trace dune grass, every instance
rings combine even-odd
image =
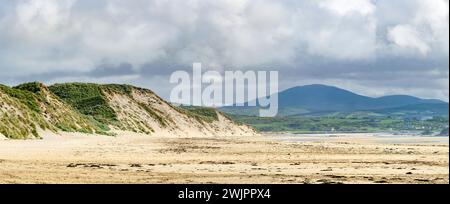
[[[182,113],[185,114],[190,117],[193,118],[202,123],[205,122],[211,123],[215,121],[218,121],[218,117],[217,110],[213,108],[200,107],[190,106],[179,106],[181,107],[176,107],[177,110]]]
[[[12,88],[2,85],[0,85],[0,90],[11,97],[12,97],[18,100],[23,104],[33,111],[40,113],[41,111],[39,107],[37,97],[31,92],[24,90]]]
[[[96,84],[78,83],[68,83],[66,84],[57,84],[49,87],[50,91],[55,94],[64,101],[70,105],[78,110],[81,114],[92,116],[94,119],[103,124],[114,124],[118,123],[117,115],[114,111],[108,104],[102,91],[101,86]]]
[[[38,82],[32,82],[19,85],[15,87],[11,87],[0,85],[0,105],[7,107],[15,107],[12,109],[4,108],[0,113],[0,133],[10,138],[17,139],[26,139],[32,137],[39,138],[38,129],[55,131],[76,132],[110,135],[110,126],[116,127],[122,130],[127,130],[140,132],[148,134],[154,132],[153,128],[131,117],[130,121],[119,120],[118,116],[111,105],[108,97],[118,94],[129,97],[133,100],[133,91],[140,91],[149,96],[158,98],[162,101],[158,96],[149,90],[139,88],[128,85],[123,85],[113,84],[103,85],[88,83],[74,83],[56,84],[48,87]],[[179,112],[195,119],[202,124],[218,121],[218,114],[216,110],[212,108],[194,107],[173,107]],[[171,118],[165,118],[164,113],[144,103],[135,100],[141,110],[147,113],[158,122],[161,127],[166,128],[173,122]]]

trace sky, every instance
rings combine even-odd
[[[52,0],[0,0],[0,84],[15,85],[23,82],[40,81],[47,84],[70,82],[125,83],[152,89],[164,98],[168,98],[171,90],[176,84],[169,84],[170,75],[176,70],[190,70],[194,62],[202,62],[204,70],[228,71],[235,70],[279,70],[280,89],[309,84],[324,84],[337,86],[365,95],[375,97],[394,94],[407,94],[425,98],[449,99],[449,0],[213,0]]]

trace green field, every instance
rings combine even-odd
[[[439,133],[448,128],[448,117],[436,117],[428,119],[411,118],[391,117],[353,117],[349,116],[345,117],[334,116],[322,117],[289,117],[267,118],[248,116],[229,115],[230,117],[239,122],[251,125],[259,131],[264,132],[280,132],[303,133],[319,133],[342,132],[386,132],[401,131],[413,131],[425,134],[434,134]]]

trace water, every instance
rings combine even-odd
[[[289,134],[271,135],[277,140],[293,142],[321,142],[330,141],[334,142],[345,141],[356,142],[360,141],[377,143],[386,144],[430,144],[428,143],[437,144],[449,144],[449,137],[437,136],[424,136],[416,134],[401,135],[397,134],[387,133],[374,133],[368,134],[351,133],[347,134]]]

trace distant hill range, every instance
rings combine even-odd
[[[80,83],[57,84],[48,87],[37,82],[11,87],[0,85],[0,136],[15,139],[42,138],[44,131],[61,132],[79,132],[93,134],[113,135],[118,131],[128,131],[150,135],[159,134],[174,136],[250,135],[255,134],[253,129],[247,126],[238,124],[214,109],[197,107],[183,108],[173,106],[162,99],[150,90],[132,86],[111,84],[107,85]]]
[[[446,116],[448,116],[448,103],[440,100],[430,99],[423,99],[406,95],[395,95],[375,98],[359,95],[349,91],[335,87],[323,85],[309,85],[305,86],[301,86],[288,89],[279,93],[279,117],[294,116],[318,116],[342,114],[354,114],[356,111],[362,114],[381,115],[397,115],[407,117]],[[254,116],[258,115],[258,108],[245,106],[243,107],[224,107],[220,110],[230,114]]]

